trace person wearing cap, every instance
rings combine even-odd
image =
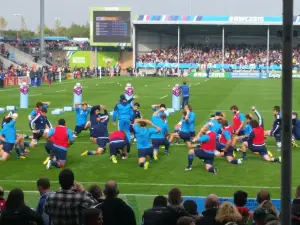
[[[292,131],[293,137],[292,142],[292,144],[294,147],[298,147],[296,143],[295,144],[295,140],[300,140],[300,119],[299,121],[297,112],[293,112],[292,115],[292,126],[293,124]]]

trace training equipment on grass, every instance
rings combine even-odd
[[[108,114],[111,116],[113,116],[113,111]]]
[[[65,106],[63,109],[64,112],[71,112],[75,109],[73,107]]]
[[[174,88],[173,86],[172,93],[172,107],[175,111],[179,111],[180,109],[180,97],[181,93],[180,88],[178,84],[176,84]]]
[[[166,115],[168,116],[174,113],[175,111],[175,109],[173,108],[167,108],[165,112]]]
[[[6,113],[5,112],[5,108],[0,108],[0,114]]]
[[[21,85],[19,91],[20,89],[20,108],[25,109],[23,108],[28,108],[28,100],[29,86],[25,83],[27,82],[23,82]]]
[[[6,110],[9,111],[16,111],[18,108],[15,106],[6,106]]]
[[[64,110],[62,109],[54,109],[51,113],[51,114],[56,115],[58,115],[63,114]]]
[[[75,104],[78,103],[82,102],[82,87],[80,83],[76,83],[75,87],[74,85],[73,93],[74,91],[73,98],[73,107],[75,107]]]
[[[131,99],[132,97],[133,99],[134,93],[134,89],[130,83],[127,83],[125,87],[125,97],[127,101]],[[133,107],[134,102],[132,100],[131,104]]]

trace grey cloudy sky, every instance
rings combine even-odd
[[[176,15],[189,15],[189,1],[192,1],[192,15],[204,15],[245,16],[276,16],[282,14],[282,0],[210,0],[206,1],[202,0],[121,0],[45,0],[46,10],[46,25],[53,27],[54,25],[54,18],[60,18],[63,26],[68,26],[73,22],[79,24],[85,24],[89,19],[89,7],[113,6],[126,7],[130,7],[132,10],[132,17],[133,17],[139,14],[153,14]],[[19,13],[23,15],[26,20],[27,27],[30,29],[36,30],[39,24],[39,0],[0,0],[0,15],[6,18],[8,22],[8,28],[15,29],[20,28],[20,18],[13,16],[14,13]],[[294,14],[300,14],[300,0],[295,0]]]

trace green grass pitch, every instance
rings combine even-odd
[[[98,184],[102,186],[109,178],[118,181],[121,194],[135,194],[124,196],[134,208],[139,219],[140,215],[146,208],[150,207],[153,197],[148,195],[166,194],[173,187],[179,187],[185,196],[205,196],[211,193],[215,193],[220,196],[229,197],[238,189],[244,189],[252,197],[263,187],[270,189],[274,198],[278,198],[280,194],[280,164],[264,162],[260,157],[248,152],[248,160],[241,166],[231,165],[222,158],[215,159],[215,165],[220,171],[220,175],[215,175],[205,172],[203,162],[195,158],[192,171],[183,171],[187,164],[187,147],[180,145],[173,145],[170,149],[170,156],[165,156],[161,150],[158,161],[152,163],[146,172],[137,166],[137,151],[134,144],[129,160],[120,160],[117,165],[109,161],[107,153],[100,156],[91,156],[81,157],[80,153],[86,150],[92,150],[97,147],[89,141],[89,132],[83,132],[68,151],[67,167],[73,169],[76,175],[76,181],[82,183],[87,187],[91,184]],[[151,118],[152,112],[151,105],[157,103],[164,103],[171,108],[171,87],[183,80],[179,78],[121,78],[88,79],[67,81],[61,83],[55,83],[50,89],[45,83],[43,87],[30,89],[30,105],[29,109],[18,111],[17,129],[22,133],[30,134],[27,117],[37,101],[51,101],[48,117],[54,126],[59,118],[66,118],[68,128],[74,129],[75,121],[75,112],[70,112],[59,115],[51,115],[51,109],[71,106],[73,101],[73,87],[76,82],[80,82],[83,86],[83,100],[91,105],[105,104],[110,112],[123,92],[125,84],[130,82],[135,89],[135,94],[139,95],[140,110],[144,118]],[[229,107],[234,104],[238,105],[242,113],[250,112],[250,107],[254,104],[263,116],[266,130],[271,128],[273,118],[272,109],[274,105],[281,105],[281,80],[221,79],[212,79],[206,82],[202,79],[187,79],[191,87],[191,97],[190,102],[197,117],[197,131],[208,119],[210,114],[217,111],[226,111],[227,119],[231,121],[232,117]],[[26,202],[34,208],[38,199],[38,194],[33,192],[36,188],[35,183],[39,177],[48,177],[52,182],[52,190],[58,188],[57,180],[60,169],[46,170],[42,163],[46,156],[43,139],[37,148],[33,149],[25,160],[17,160],[14,152],[8,162],[0,163],[0,185],[9,190],[15,187],[19,187],[26,191]],[[0,90],[0,108],[9,105],[19,105],[19,92],[17,86]],[[295,148],[293,152],[293,188],[300,184],[300,177],[298,173],[299,149]],[[294,80],[293,107],[294,111],[300,111],[300,84],[299,80]],[[280,152],[277,152],[274,139],[268,138],[267,143],[268,150],[272,151],[275,156],[279,156]],[[169,126],[171,130],[180,117],[180,113],[178,112],[169,116]],[[109,132],[118,129],[109,122]]]

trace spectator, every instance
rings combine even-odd
[[[262,202],[259,207],[265,209],[268,214],[271,215],[276,216],[274,217],[279,218],[279,215],[277,210],[272,202],[273,201],[267,200],[266,200]]]
[[[215,217],[216,219],[217,212],[219,205],[219,201],[218,196],[217,196],[213,194],[207,196],[205,203],[205,211],[203,211],[201,216],[197,219],[196,224],[197,225],[216,225],[217,223]]]
[[[39,192],[41,197],[40,197],[37,208],[36,209],[36,213],[43,218],[44,222],[45,225],[50,225],[50,223],[49,216],[45,213],[44,212],[44,206],[46,199],[48,196],[50,192],[50,182],[48,178],[40,178],[37,182],[37,189]]]
[[[295,225],[299,225],[300,223],[300,186],[298,186],[296,190],[296,193],[295,198],[292,203],[292,224]]]
[[[84,213],[84,225],[101,225],[103,224],[102,213],[99,209],[93,208],[89,208],[91,209],[87,209]]]
[[[93,185],[89,187],[88,191],[92,196],[98,203],[98,204],[103,202],[102,196],[102,192],[99,186],[97,185]]]
[[[7,199],[6,206],[3,212],[1,213],[0,222],[1,225],[29,225],[33,223],[34,222],[38,225],[43,225],[44,223],[42,217],[38,216],[34,211],[24,204],[24,194],[22,190],[20,189],[14,189],[10,191],[10,192]]]
[[[227,202],[226,201],[221,204],[216,216],[217,225],[224,225],[230,222],[235,222],[233,223],[241,224],[242,222],[242,217],[236,208],[231,204],[233,203]]]
[[[262,191],[258,192],[256,200],[257,200],[258,205],[260,205],[263,201],[267,200],[271,200],[271,198],[270,193],[266,190],[260,190]]]
[[[4,198],[4,190],[1,186],[0,189],[0,213],[5,209],[6,201]]]
[[[265,224],[267,225],[281,225],[280,221],[278,220],[274,221],[272,221]]]
[[[198,214],[197,205],[195,201],[191,200],[186,200],[183,204],[184,209],[188,212],[186,213],[189,213],[190,216],[196,220],[197,219],[199,215]]]
[[[249,209],[245,207],[246,203],[247,203],[247,199],[248,195],[246,192],[239,190],[234,193],[234,203],[238,210],[241,215],[242,215],[243,219],[243,223],[247,223],[249,219],[250,213],[249,214]]]
[[[74,173],[69,169],[63,169],[59,175],[59,182],[61,189],[55,192],[50,194],[46,200],[44,207],[45,212],[50,216],[53,225],[62,225],[60,224],[69,225],[79,225],[82,219],[83,211],[88,208],[92,207],[95,203],[95,202],[88,192],[84,190],[83,186],[77,183],[74,183]]]
[[[96,207],[102,211],[103,215],[103,224],[106,225],[118,225],[122,224],[131,225],[136,225],[136,221],[133,209],[122,200],[123,199],[118,198],[119,192],[117,183],[114,181],[110,181],[105,184],[104,194],[105,196],[104,202]]]
[[[158,196],[154,198],[153,204],[153,208],[149,209],[145,211],[143,216],[142,223],[144,225],[175,225],[177,221],[177,219],[176,215],[172,209],[168,207],[167,206],[167,201],[166,197],[162,196]]]
[[[174,188],[170,190],[168,194],[169,207],[173,209],[175,212],[177,217],[177,221],[180,217],[187,216],[188,216],[188,214],[181,204],[183,200],[181,190],[177,188]]]
[[[4,88],[4,83],[5,75],[4,71],[0,71],[0,88]]]
[[[178,225],[195,225],[195,221],[194,219],[190,217],[185,216],[180,218],[179,217],[177,224]]]
[[[263,208],[259,208],[255,210],[253,214],[253,218],[255,222],[255,225],[265,225],[266,217],[267,219],[267,214],[266,210],[263,209]]]

